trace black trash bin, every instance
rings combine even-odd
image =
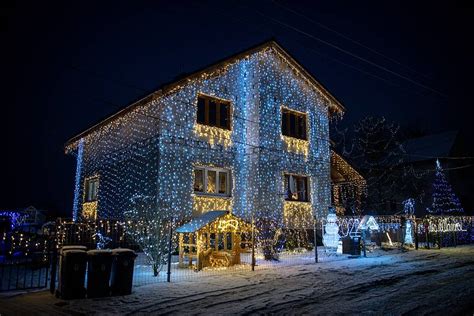
[[[80,250],[87,251],[87,247],[86,246],[78,245],[66,245],[68,246],[64,246],[61,248],[61,252],[68,250]]]
[[[360,256],[361,254],[361,238],[359,237],[353,237],[352,240],[351,254],[353,255]]]
[[[347,254],[355,256],[359,256],[361,252],[360,249],[360,242],[361,238],[356,236],[355,237],[351,237],[347,236],[342,239],[343,245],[343,254]]]
[[[59,280],[57,296],[63,299],[79,299],[85,297],[86,291],[84,286],[87,257],[86,251],[79,249],[67,249],[65,250],[61,250],[60,259]]]
[[[112,260],[113,259],[111,250],[91,250],[87,252],[88,269],[87,276],[87,297],[89,298],[109,296],[110,294],[110,279]]]
[[[127,295],[131,294],[132,289],[134,266],[134,261],[137,256],[133,250],[129,249],[118,248],[112,251],[113,255],[113,260],[111,276],[111,287],[112,295]]]

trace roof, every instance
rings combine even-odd
[[[403,146],[406,152],[406,157],[405,162],[412,162],[430,160],[437,158],[446,157],[450,156],[453,147],[458,133],[458,131],[450,131],[441,133],[434,134],[408,140],[403,143]]]
[[[217,219],[228,214],[228,211],[209,211],[191,220],[191,221],[176,229],[176,232],[181,233],[193,233],[197,231],[203,227],[211,223]]]
[[[348,162],[342,156],[338,154],[331,148],[331,179],[335,184],[340,183],[351,182],[349,183],[358,182],[365,183],[364,177]]]
[[[326,97],[334,110],[341,113],[345,112],[345,107],[311,74],[274,40],[269,40],[247,49],[243,51],[221,60],[211,65],[179,78],[172,82],[160,86],[157,90],[134,102],[91,127],[68,140],[65,145],[65,148],[73,144],[82,138],[104,126],[121,116],[130,112],[137,107],[142,106],[150,102],[156,98],[171,92],[176,88],[187,83],[187,82],[204,74],[215,70],[228,64],[245,58],[250,55],[268,48],[273,48],[286,59],[286,61],[298,71]]]

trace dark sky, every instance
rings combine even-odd
[[[474,6],[452,1],[435,2],[357,1],[277,1],[213,1],[209,2],[161,1],[65,1],[56,3],[45,1],[2,3],[1,15],[2,109],[0,129],[2,134],[0,209],[23,207],[30,204],[69,216],[72,205],[75,165],[74,157],[64,155],[63,146],[66,140],[118,109],[105,102],[125,105],[184,72],[189,72],[273,37],[299,61],[347,107],[344,123],[348,124],[368,115],[383,115],[404,125],[418,126],[429,132],[471,128],[473,59],[474,52],[470,45],[474,37]]]

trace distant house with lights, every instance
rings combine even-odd
[[[23,232],[27,232],[36,233],[46,221],[46,216],[47,212],[44,210],[39,210],[32,206],[27,207],[9,210],[0,210],[0,235],[9,231],[15,230],[19,230]]]
[[[333,204],[343,213],[342,196],[351,182],[363,183],[364,179],[330,148],[329,133],[329,122],[332,116],[342,115],[346,108],[275,41],[267,41],[164,86],[69,140],[65,146],[65,152],[77,158],[73,218],[121,218],[138,208],[156,209],[156,213],[190,220],[211,211],[226,211],[248,222],[253,217],[270,219],[287,228],[312,228],[314,215],[321,217],[327,214],[329,206]],[[362,193],[353,191],[354,196]]]
[[[459,198],[463,207],[468,215],[474,208],[474,200],[471,189],[474,185],[474,168],[467,164],[465,159],[458,159],[454,157],[472,156],[472,147],[469,142],[472,136],[455,130],[431,134],[406,140],[402,145],[406,153],[405,158],[399,169],[405,168],[413,171],[416,176],[416,182],[414,186],[411,190],[416,198],[415,201],[415,209],[418,216],[426,214],[427,210],[432,204],[432,187],[435,176],[435,172],[436,160],[439,160],[444,170],[446,176],[452,186],[454,191]],[[397,211],[401,211],[406,196],[397,196],[394,204],[398,206]]]

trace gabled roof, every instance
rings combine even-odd
[[[127,106],[121,110],[103,120],[86,130],[75,136],[66,142],[65,146],[68,147],[82,138],[113,121],[117,118],[128,113],[137,107],[144,105],[159,97],[171,92],[176,88],[185,84],[189,81],[209,72],[211,72],[226,65],[237,61],[262,50],[271,48],[276,51],[297,71],[328,99],[332,111],[342,113],[346,112],[344,106],[311,74],[274,40],[269,40],[221,60],[211,65],[189,74],[183,76],[170,83],[167,83],[159,87],[156,91],[151,93]]]
[[[343,158],[332,149],[331,150],[331,179],[335,184],[339,183],[348,182],[366,182],[363,176]]]
[[[176,232],[181,233],[193,233],[197,231],[207,225],[213,222],[219,218],[224,216],[229,213],[227,212],[229,211],[209,211],[205,213],[191,220],[191,221],[176,229]]]
[[[446,157],[450,156],[453,147],[457,137],[458,131],[450,131],[407,140],[402,144],[406,152],[406,157],[405,162],[415,162],[419,161],[430,160],[440,157]]]

